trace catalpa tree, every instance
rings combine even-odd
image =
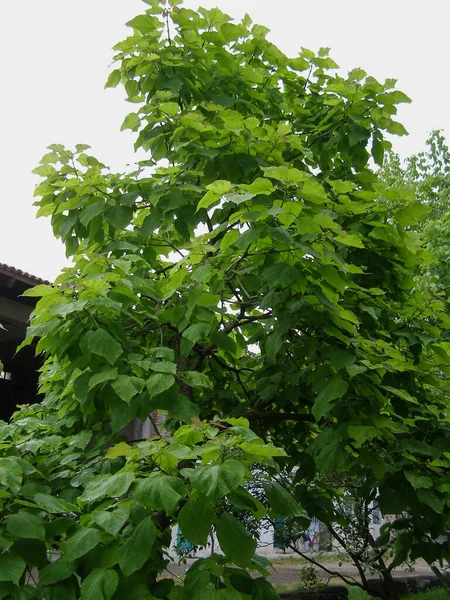
[[[36,191],[39,216],[50,216],[55,235],[63,241],[74,263],[52,285],[36,287],[27,294],[40,297],[25,344],[37,339],[36,350],[47,358],[41,376],[42,404],[18,410],[10,424],[3,424],[0,472],[2,512],[0,575],[2,598],[206,599],[277,598],[266,578],[269,566],[257,556],[257,540],[243,519],[288,518],[304,527],[313,515],[330,524],[339,518],[336,502],[345,492],[335,477],[359,482],[361,493],[378,500],[382,513],[394,515],[381,538],[373,541],[373,560],[385,578],[388,597],[392,565],[423,555],[430,562],[448,555],[447,545],[438,541],[448,520],[449,414],[447,374],[450,348],[439,336],[450,324],[441,301],[414,292],[413,275],[417,266],[430,259],[413,227],[425,209],[393,189],[397,203],[379,202],[384,191],[371,164],[381,164],[389,143],[383,135],[407,133],[395,119],[396,104],[409,100],[389,79],[383,85],[358,68],[342,78],[326,48],[289,58],[267,40],[268,30],[245,17],[238,25],[218,9],[191,11],[173,0],[165,4],[149,0],[145,12],[128,23],[133,33],[118,45],[108,88],[122,84],[134,108],[122,125],[136,133],[135,147],[147,153],[134,172],[114,174],[79,144],[74,151],[54,144],[35,172],[43,178]],[[178,525],[190,543],[204,547],[213,530],[221,550],[195,562],[181,584],[163,575],[171,549],[171,531]],[[119,433],[132,419],[164,413],[166,434],[128,444]],[[384,559],[388,546],[395,554],[392,564]]]

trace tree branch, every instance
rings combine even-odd
[[[310,422],[314,423],[316,422],[313,415],[305,413],[288,413],[273,411],[259,411],[255,409],[248,413],[241,415],[250,421],[265,420],[275,421],[279,422],[284,421]]]
[[[310,556],[300,551],[293,545],[289,543],[288,547],[300,556],[324,571],[330,575],[334,577],[338,577],[348,585],[358,587],[364,589],[363,585],[357,581],[353,578],[348,578],[341,573],[334,571],[329,570],[328,568],[323,565],[319,563]]]

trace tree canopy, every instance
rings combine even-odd
[[[450,283],[447,265],[450,256],[449,249],[450,230],[449,211],[450,177],[450,153],[444,137],[440,131],[434,130],[427,140],[427,149],[402,161],[398,154],[390,152],[379,175],[387,187],[389,196],[391,189],[401,187],[407,196],[419,199],[428,209],[421,222],[419,228],[427,248],[433,252],[435,260],[422,266],[419,271],[418,284],[432,293],[449,297]]]
[[[218,9],[192,11],[171,0],[167,4],[146,0],[146,12],[130,21],[131,35],[115,47],[115,64],[106,87],[123,86],[133,109],[122,126],[136,133],[135,147],[148,154],[130,173],[113,173],[81,144],[72,150],[54,143],[35,171],[42,179],[36,190],[38,215],[48,217],[74,263],[51,285],[40,285],[26,293],[39,298],[25,345],[37,339],[36,351],[47,358],[41,376],[42,404],[19,409],[10,424],[4,424],[0,475],[3,509],[0,568],[2,598],[206,599],[277,598],[266,578],[268,566],[256,553],[257,541],[241,518],[290,518],[302,527],[314,516],[330,524],[339,518],[335,503],[344,492],[332,479],[340,474],[358,481],[361,493],[372,499],[378,495],[381,513],[396,515],[375,544],[378,564],[388,546],[395,549],[394,565],[421,556],[430,561],[449,556],[446,543],[438,542],[449,517],[449,411],[447,375],[450,362],[450,346],[440,335],[450,324],[443,302],[414,288],[416,268],[432,259],[415,230],[427,208],[396,186],[389,191],[391,202],[385,202],[386,187],[374,169],[391,145],[383,135],[407,133],[395,119],[397,103],[410,101],[389,78],[382,84],[358,68],[343,77],[325,47],[315,53],[303,47],[296,58],[289,58],[267,40],[268,28],[253,24],[247,15],[238,25]],[[214,528],[222,553],[195,562],[181,585],[161,576],[168,561],[172,528],[178,525],[189,542],[203,547]],[[145,420],[154,410],[165,413],[165,433],[131,445],[121,438],[121,429],[136,417]],[[39,584],[32,586],[28,573],[33,566],[39,570]],[[256,483],[264,495],[251,493]]]

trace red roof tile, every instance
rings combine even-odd
[[[21,270],[3,263],[0,263],[0,274],[4,274],[13,277],[18,280],[31,285],[44,284],[50,284],[50,282]]]

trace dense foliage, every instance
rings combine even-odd
[[[450,183],[450,153],[444,137],[440,131],[433,131],[427,141],[427,149],[402,161],[398,154],[390,152],[379,174],[382,180],[386,185],[389,195],[392,189],[402,188],[404,195],[417,198],[429,209],[418,227],[427,248],[433,252],[435,260],[427,264],[422,265],[418,274],[417,283],[422,289],[426,289],[434,295],[442,295],[448,299],[450,288],[450,278],[447,265],[450,258],[450,230],[449,207]]]
[[[56,236],[62,239],[74,263],[50,286],[37,286],[28,294],[40,297],[25,344],[37,339],[37,351],[47,357],[41,376],[42,405],[21,408],[2,429],[0,480],[3,485],[0,575],[2,598],[205,599],[277,598],[266,579],[267,566],[255,553],[257,543],[238,516],[289,518],[302,527],[314,516],[329,524],[341,520],[336,501],[346,493],[330,476],[340,472],[358,483],[367,498],[379,494],[380,510],[394,516],[377,542],[378,564],[387,581],[392,567],[382,561],[386,548],[394,548],[396,563],[423,555],[429,561],[448,556],[447,544],[437,541],[448,520],[449,416],[447,373],[450,362],[450,347],[440,336],[450,323],[441,300],[427,297],[413,287],[415,270],[430,258],[414,228],[425,212],[421,203],[407,200],[396,187],[388,193],[399,202],[383,202],[385,190],[370,162],[382,163],[388,144],[382,133],[406,134],[394,117],[397,103],[410,100],[388,79],[383,85],[358,68],[343,78],[325,48],[289,59],[266,38],[268,30],[246,17],[237,25],[218,9],[194,11],[149,0],[146,12],[129,22],[133,34],[115,47],[117,65],[106,85],[122,84],[135,110],[126,117],[123,128],[136,132],[136,146],[149,154],[131,173],[112,173],[81,144],[73,151],[54,144],[35,172],[44,178],[36,190],[39,215],[50,216]],[[204,547],[213,528],[223,553],[195,561],[182,584],[161,576],[172,549],[171,530],[178,525],[189,542]],[[120,430],[135,418],[145,419],[153,410],[166,413],[165,434],[132,445],[120,440]],[[264,489],[263,501],[250,491]],[[251,580],[250,569],[257,569],[261,576]]]

